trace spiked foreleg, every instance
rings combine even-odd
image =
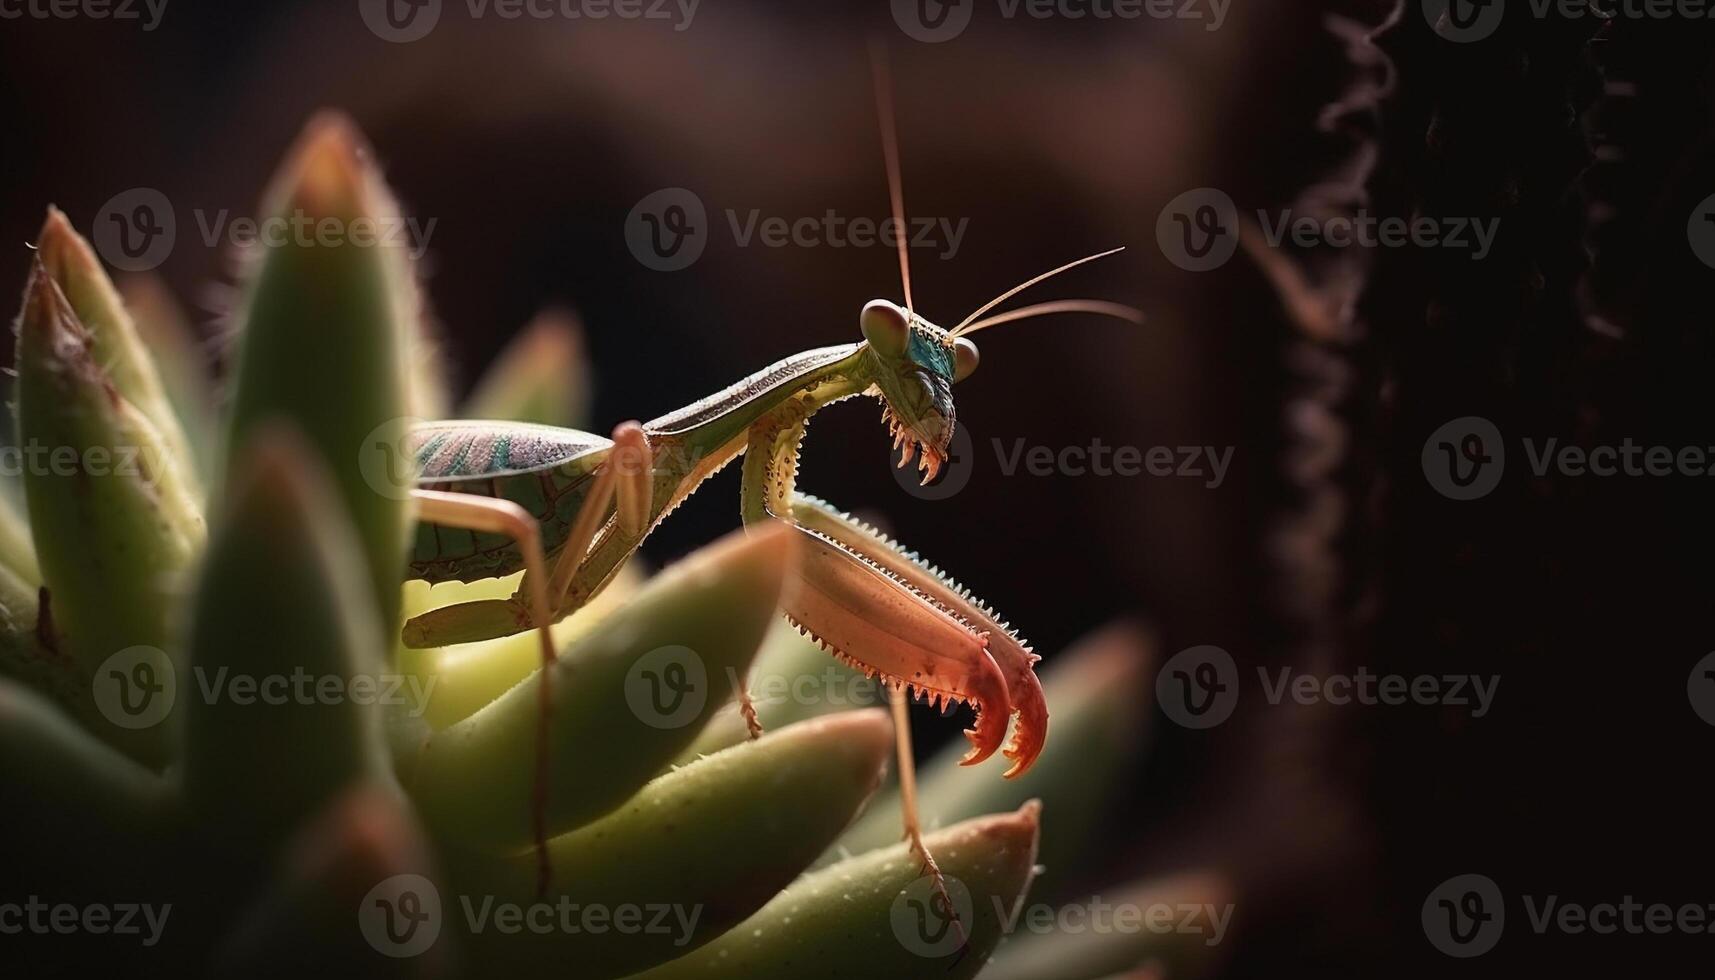
[[[791,522],[825,537],[877,567],[894,580],[970,628],[988,636],[987,652],[999,666],[1007,687],[1008,700],[1018,719],[1012,739],[1004,753],[1014,764],[1004,775],[1011,779],[1031,768],[1046,739],[1048,716],[1043,691],[1033,667],[1040,659],[1008,623],[1000,621],[994,611],[949,577],[894,540],[814,497],[793,493],[790,506]]]
[[[773,519],[795,526],[802,536],[792,584],[783,600],[783,610],[791,621],[843,661],[894,686],[905,687],[938,704],[968,702],[977,710],[976,725],[966,733],[972,744],[965,763],[981,762],[1001,746],[1012,707],[1000,667],[987,649],[989,637],[866,554],[821,529],[800,526],[793,504],[798,450],[809,414],[817,407],[807,398],[785,404],[752,427],[745,457],[742,511],[747,525]]]

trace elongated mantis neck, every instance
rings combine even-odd
[[[747,433],[759,423],[776,423],[789,417],[804,419],[827,405],[863,392],[873,383],[873,365],[866,345],[861,343],[812,350],[786,358],[713,395],[647,423],[645,428],[653,442],[676,443],[683,459],[702,461],[698,468],[712,471],[727,462],[744,447]]]

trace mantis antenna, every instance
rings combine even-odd
[[[991,326],[1009,322],[1058,313],[1079,312],[1110,316],[1139,324],[1145,322],[1141,311],[1125,305],[1101,300],[1070,299],[1042,303],[1009,311],[964,325],[956,335],[961,336],[968,335]]]
[[[892,88],[885,46],[879,39],[872,39],[870,46],[871,65],[885,160],[905,304],[909,320],[915,316],[909,268],[901,171],[893,103]]]
[[[952,336],[956,337],[974,330],[973,322],[981,315],[1020,292],[1032,286],[1083,264],[1123,251],[1124,245],[1116,248],[1083,257],[1036,276],[1004,292],[968,315],[960,324],[951,331]],[[1141,312],[1127,308],[1132,315],[1122,318],[1141,320]],[[1057,312],[1053,310],[1044,310],[1040,312]],[[1019,319],[1023,317],[1014,316],[1010,319]]]

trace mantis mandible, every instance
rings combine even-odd
[[[408,577],[428,582],[473,581],[526,571],[523,582],[511,598],[466,602],[430,610],[404,624],[408,647],[434,647],[538,630],[544,667],[556,660],[547,627],[582,607],[614,578],[655,526],[712,475],[742,455],[741,515],[746,526],[782,521],[797,532],[799,557],[781,607],[788,619],[837,658],[885,682],[893,699],[905,837],[939,884],[940,874],[921,837],[906,711],[907,691],[941,704],[969,703],[976,711],[963,764],[977,764],[1002,748],[1011,715],[1018,718],[1005,753],[1009,779],[1029,770],[1043,747],[1049,719],[1031,648],[991,610],[915,554],[795,486],[798,454],[808,420],[824,407],[861,394],[877,397],[901,467],[916,459],[926,485],[945,464],[956,420],[951,387],[973,375],[980,355],[969,335],[993,325],[1054,313],[1084,311],[1142,322],[1137,310],[1097,300],[1061,300],[984,316],[1027,287],[1119,249],[1084,257],[1021,283],[945,330],[914,311],[905,236],[897,240],[905,306],[873,299],[859,313],[860,341],[794,354],[704,399],[645,423],[621,422],[608,438],[576,430],[509,422],[445,421],[419,424],[409,435],[419,471],[415,487],[418,527]],[[892,103],[885,72],[877,61],[876,90],[894,226],[906,228]],[[539,886],[545,890],[549,874],[543,822],[549,670],[539,671],[536,824]],[[762,732],[743,693],[739,701],[753,738]]]

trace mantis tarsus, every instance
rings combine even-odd
[[[645,423],[622,422],[608,438],[580,431],[506,422],[450,421],[419,424],[411,434],[417,461],[418,532],[409,576],[429,582],[482,580],[525,570],[524,582],[512,597],[433,608],[405,624],[404,641],[411,647],[438,646],[539,630],[544,665],[556,659],[546,627],[582,607],[614,577],[653,528],[714,473],[743,455],[741,513],[747,526],[780,521],[797,530],[799,559],[782,603],[784,615],[840,659],[888,683],[900,739],[899,760],[905,835],[939,884],[939,872],[921,840],[905,706],[907,690],[938,703],[969,702],[977,711],[964,764],[976,764],[1003,747],[1011,714],[1018,719],[1005,751],[1013,778],[1032,766],[1047,736],[1047,710],[1029,646],[970,593],[897,544],[795,487],[798,451],[810,416],[830,404],[861,394],[876,396],[903,467],[915,457],[927,484],[944,465],[956,421],[951,386],[975,372],[979,353],[969,334],[993,325],[1050,313],[1084,312],[1140,319],[1135,310],[1101,301],[1065,300],[984,316],[1028,286],[1112,251],[1078,259],[1008,290],[947,331],[914,312],[904,236],[897,236],[905,306],[874,299],[859,314],[862,341],[797,353],[695,403]],[[877,96],[895,225],[905,227],[897,148],[885,73],[877,70]],[[547,757],[545,717],[538,745],[536,836],[541,887],[548,879],[541,796]],[[542,712],[548,707],[547,670],[539,673]],[[741,700],[753,736],[761,733],[747,700]]]

